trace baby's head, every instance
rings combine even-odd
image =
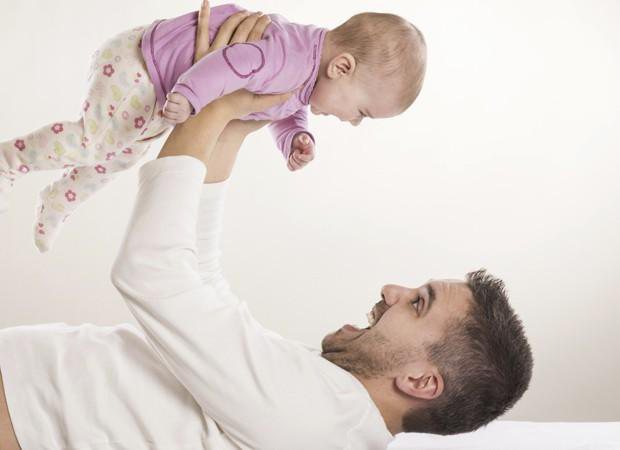
[[[426,47],[423,35],[416,27],[402,18],[393,14],[371,13],[362,13],[352,17],[341,25],[327,33],[323,47],[319,72],[315,86],[310,98],[311,111],[315,114],[333,115],[354,125],[358,125],[364,117],[379,118],[393,117],[403,112],[413,103],[421,90],[426,64]]]

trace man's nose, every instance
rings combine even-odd
[[[384,285],[381,291],[382,298],[388,306],[392,306],[398,302],[403,295],[405,290],[402,286],[394,285]]]

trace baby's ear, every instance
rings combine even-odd
[[[347,77],[352,76],[356,69],[357,64],[355,59],[353,55],[349,53],[343,52],[333,58],[329,63],[327,69],[327,76],[331,79],[337,79],[343,77]]]

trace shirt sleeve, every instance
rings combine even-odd
[[[266,83],[270,81],[281,69],[285,59],[284,48],[277,43],[275,39],[270,38],[254,42],[242,43],[236,43],[222,48],[206,55],[180,76],[172,90],[185,96],[193,107],[194,114],[198,113],[202,108],[215,99],[242,88],[262,94]]]
[[[221,275],[219,267],[219,234],[224,186],[202,186],[205,170],[203,163],[191,156],[174,156],[147,162],[140,170],[140,183],[136,201],[124,240],[112,270],[111,281],[123,297],[149,342],[168,368],[208,415],[233,439],[250,448],[285,448],[297,439],[324,433],[317,422],[313,428],[297,420],[291,423],[290,417],[302,417],[309,409],[325,412],[333,410],[329,399],[336,397],[330,392],[325,394],[325,381],[321,375],[321,366],[329,363],[310,353],[299,345],[263,328],[250,314],[246,304],[233,295]]]
[[[227,281],[223,276],[220,259],[221,255],[220,240],[223,218],[224,201],[228,185],[227,181],[226,182],[203,184],[202,193],[199,203],[197,230],[197,247],[198,269],[203,284],[212,285],[220,299],[226,299],[233,304],[238,301],[234,296]]]
[[[290,116],[280,120],[274,121],[269,125],[270,130],[275,141],[279,149],[286,160],[288,160],[291,151],[292,141],[297,134],[301,132],[307,133],[316,144],[314,137],[307,129],[307,108],[303,107]]]

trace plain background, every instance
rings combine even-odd
[[[393,12],[407,17],[425,33],[429,51],[427,78],[421,96],[411,109],[395,119],[366,121],[357,129],[334,118],[310,117],[310,125],[317,138],[317,159],[300,173],[289,173],[266,129],[249,138],[239,158],[228,199],[223,246],[225,271],[240,297],[247,301],[261,322],[285,336],[316,345],[326,333],[348,322],[362,324],[383,283],[417,286],[430,278],[457,277],[482,266],[506,281],[513,305],[523,320],[534,351],[535,371],[530,390],[506,417],[515,420],[601,421],[620,420],[620,291],[617,278],[620,261],[620,144],[620,1],[534,1],[294,1],[242,2],[246,8],[280,13],[290,20],[332,28],[354,13],[369,10]],[[108,277],[135,198],[137,179],[133,168],[73,213],[50,254],[39,255],[32,242],[32,224],[38,191],[60,176],[60,172],[33,173],[21,180],[11,194],[11,212],[1,220],[0,327],[49,322],[113,324],[131,319]],[[91,53],[107,38],[123,30],[197,9],[198,1],[2,1],[0,20],[0,140],[8,140],[51,122],[77,118],[83,98]],[[155,157],[163,140],[152,147],[148,159]]]

